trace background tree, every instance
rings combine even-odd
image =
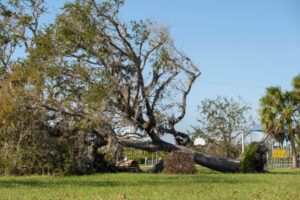
[[[236,158],[239,154],[239,150],[241,142],[242,133],[244,133],[244,137],[251,133],[246,130],[255,124],[250,114],[251,108],[241,101],[235,101],[234,99],[225,97],[218,96],[216,99],[207,99],[203,100],[198,108],[200,116],[198,120],[199,126],[194,127],[193,137],[200,137],[205,139],[207,143],[208,148],[215,149],[214,153],[220,156],[228,158]]]
[[[299,129],[299,103],[300,105],[299,97],[296,96],[296,91],[288,92],[290,91],[284,92],[278,87],[271,87],[267,88],[266,95],[261,98],[261,118],[263,126],[264,132],[270,135],[278,141],[283,141],[286,136],[288,137],[291,143],[293,164],[293,169],[298,167],[296,151],[295,141],[295,137]]]
[[[293,90],[291,91],[292,95],[294,97],[293,101],[294,99],[294,104],[293,104],[296,110],[298,110],[298,113],[300,113],[300,74],[298,75],[297,76],[293,78],[292,84],[293,86]],[[300,122],[298,121],[300,120],[296,121],[297,125],[299,128],[300,129]],[[300,137],[300,130],[298,132],[297,130],[297,132]]]
[[[295,98],[295,102],[294,105],[296,110],[297,108],[299,114],[300,112],[300,74],[293,78],[292,84],[294,89],[293,88],[292,94]],[[298,120],[295,120],[296,126],[296,134],[297,134],[296,138],[296,142],[298,145],[298,153],[300,150],[300,118],[299,116]]]

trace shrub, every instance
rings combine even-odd
[[[247,149],[243,156],[244,158],[242,164],[240,168],[240,171],[245,173],[250,172],[265,172],[266,157],[266,153],[267,149],[261,144],[257,142],[252,142],[247,148]]]
[[[197,172],[197,170],[195,166],[195,164],[192,157],[188,154],[180,151],[174,151],[165,156],[163,173],[176,174],[193,174]]]

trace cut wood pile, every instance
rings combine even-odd
[[[118,163],[117,166],[122,169],[124,169],[124,171],[139,172],[141,171],[139,165],[137,161],[133,160],[129,160],[127,161]]]

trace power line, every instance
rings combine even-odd
[[[207,83],[219,85],[235,86],[236,87],[246,87],[255,88],[264,89],[267,88],[263,86],[251,85],[244,84],[234,83],[223,82],[209,81],[198,81],[201,83]]]

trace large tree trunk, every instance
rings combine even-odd
[[[163,160],[159,160],[153,167],[147,170],[146,170],[142,172],[149,173],[155,173],[162,172],[163,168],[164,162]]]
[[[292,159],[293,161],[292,168],[298,168],[297,156],[295,144],[295,137],[293,133],[290,134],[290,139],[292,151]]]
[[[168,152],[175,151],[182,151],[186,153],[191,155],[194,159],[195,163],[214,170],[222,172],[232,172],[230,173],[238,172],[241,165],[241,161],[236,161],[228,159],[208,155],[192,150],[180,145],[176,145],[172,144],[162,141],[158,144],[154,144],[149,142],[136,141],[120,138],[116,140],[121,144],[128,147],[131,147],[152,152],[159,151],[164,151]]]
[[[214,156],[209,155],[192,150],[189,149],[185,147],[177,145],[173,145],[179,150],[191,155],[194,159],[195,163],[214,170],[222,172],[233,172],[231,173],[238,172],[239,170],[240,165],[241,167],[241,162]]]

